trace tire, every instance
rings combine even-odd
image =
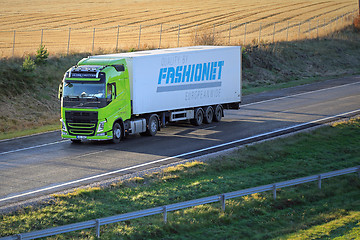
[[[159,127],[159,123],[158,116],[155,114],[154,114],[150,116],[150,117],[147,121],[147,128],[146,132],[142,133],[139,134],[142,136],[155,136],[157,133]]]
[[[117,144],[118,143],[121,141],[122,137],[122,129],[121,125],[117,122],[113,125],[113,137],[112,142]]]
[[[204,114],[205,112],[204,121],[206,124],[210,124],[213,120],[214,115],[214,111],[212,107],[210,106],[208,106],[204,108]]]
[[[194,119],[191,119],[190,121],[193,125],[198,126],[199,126],[203,123],[204,117],[204,113],[202,108],[196,108],[194,114]]]
[[[223,110],[221,105],[217,105],[215,108],[213,120],[215,122],[220,122],[223,115]]]

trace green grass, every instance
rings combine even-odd
[[[108,188],[95,188],[78,190],[68,194],[55,196],[55,198],[38,206],[22,208],[12,213],[0,215],[0,232],[3,236],[114,215],[213,195],[277,182],[360,165],[360,118],[353,120],[322,127],[307,133],[300,133],[295,135],[241,148],[231,155],[220,157],[208,162],[194,162],[175,167],[168,168],[163,171],[117,183]],[[271,192],[262,193],[226,201],[226,212],[221,212],[219,203],[204,205],[168,213],[168,223],[164,224],[160,215],[107,225],[101,228],[101,239],[284,239],[330,239],[336,237],[343,239],[351,239],[359,233],[360,211],[360,180],[357,174],[349,175],[323,180],[322,191],[318,191],[316,182],[278,190],[277,199],[273,201]],[[94,229],[55,236],[49,239],[95,239]]]

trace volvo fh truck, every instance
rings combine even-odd
[[[111,140],[116,144],[125,136],[135,134],[154,136],[166,123],[186,120],[195,125],[208,124],[213,121],[218,122],[224,115],[224,109],[238,109],[241,101],[241,47],[235,46],[198,46],[194,47],[187,47],[91,56],[80,60],[77,65],[70,68],[65,74],[62,82],[59,87],[59,97],[61,101],[61,134],[63,139],[69,139],[76,143],[85,139],[92,140]]]

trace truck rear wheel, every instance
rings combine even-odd
[[[215,108],[213,121],[214,120],[216,122],[220,122],[223,115],[223,110],[221,105],[217,105]]]
[[[155,114],[154,114],[150,116],[148,120],[147,118],[147,127],[146,132],[140,133],[141,136],[155,136],[157,133],[159,127],[159,123],[158,116]]]
[[[121,126],[118,122],[114,124],[113,129],[113,137],[112,142],[115,143],[119,143],[122,137],[122,128]]]
[[[210,106],[208,106],[204,108],[204,110],[205,114],[204,121],[206,124],[210,124],[213,120],[214,112],[213,108]]]
[[[198,126],[199,126],[203,123],[204,117],[204,113],[202,108],[196,108],[195,111],[194,115],[194,119],[191,119],[190,121],[193,125]]]

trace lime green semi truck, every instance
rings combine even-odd
[[[85,140],[111,140],[116,144],[125,136],[135,134],[154,136],[166,123],[187,120],[197,126],[214,121],[220,121],[224,114],[224,109],[238,109],[241,101],[241,47],[205,46],[177,48],[92,56],[83,59],[65,73],[63,80],[59,87],[59,97],[61,101],[61,121],[62,125],[61,134],[63,139],[69,139],[76,143]]]

